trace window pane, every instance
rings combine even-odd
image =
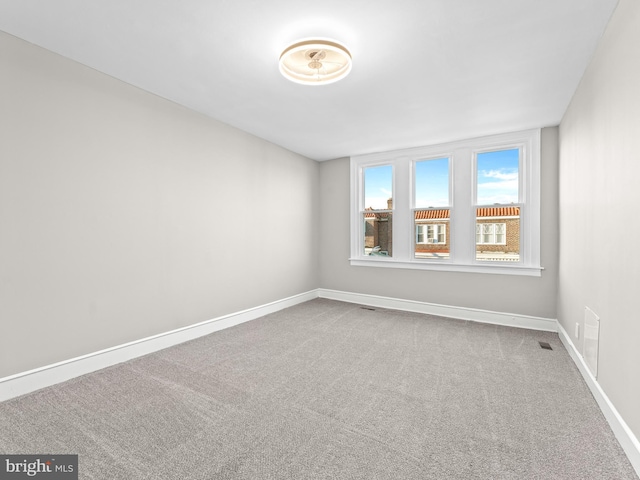
[[[482,243],[485,244],[489,244],[493,243],[492,239],[493,237],[492,232],[493,234],[493,224],[483,224],[482,227],[483,236],[482,237]]]
[[[495,240],[497,244],[504,244],[505,242],[506,225],[505,223],[501,223],[499,224],[495,224]]]
[[[368,210],[363,213],[364,229],[364,254],[366,255],[392,257],[392,213],[388,212],[380,212]]]
[[[476,260],[483,261],[501,261],[516,262],[520,260],[520,207],[483,207],[476,209]]]
[[[421,259],[448,259],[450,256],[450,234],[449,209],[430,209],[426,210],[416,210],[414,214],[414,226],[416,233],[415,237],[416,241],[414,247],[414,257]]]
[[[393,170],[391,165],[385,165],[383,166],[364,168],[364,205],[365,209],[374,210],[384,210],[391,209],[392,198]]]
[[[519,203],[519,149],[512,149],[481,153],[477,155],[477,205],[483,205]]]
[[[433,243],[434,233],[434,225],[427,225],[427,243]]]
[[[415,162],[415,208],[425,208],[447,206],[450,204],[449,199],[449,158],[441,158]]]

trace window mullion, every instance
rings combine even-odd
[[[411,176],[410,169],[410,162],[405,158],[401,158],[394,161],[394,180],[393,229],[394,259],[407,262],[410,258],[413,245],[413,239],[415,235],[413,224],[411,217],[412,214],[409,184]],[[413,234],[407,235],[408,232],[413,232]]]
[[[472,154],[469,148],[460,148],[453,152],[452,161],[451,190],[452,194],[451,215],[451,255],[455,263],[471,264],[475,253],[475,222],[474,209],[469,207],[473,204],[472,197],[473,172],[468,159]]]

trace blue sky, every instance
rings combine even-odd
[[[518,203],[518,183],[519,149],[510,149],[478,154],[477,159],[477,204],[484,205],[489,205],[497,203],[503,204]]]
[[[389,164],[383,166],[366,168],[364,171],[365,189],[365,208],[371,207],[375,209],[387,209],[387,200],[392,197],[392,168]]]
[[[477,204],[482,205],[518,203],[519,149],[510,149],[481,153],[477,155]],[[416,162],[415,179],[416,183],[415,200],[416,208],[449,206],[449,158],[439,158]],[[364,169],[365,191],[365,208],[387,209],[387,199],[392,197],[393,171],[391,165],[377,166]]]
[[[440,158],[416,162],[415,173],[415,207],[420,208],[447,206],[450,204],[449,197],[449,158]]]

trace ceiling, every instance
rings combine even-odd
[[[446,141],[559,124],[618,0],[319,0],[89,0],[0,0],[0,30],[4,31],[315,160],[440,143]],[[278,71],[278,56],[294,40],[315,36],[328,37],[346,44],[354,57],[351,75],[334,85],[304,86],[287,81]]]

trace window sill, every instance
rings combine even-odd
[[[479,264],[441,263],[418,261],[400,261],[387,258],[374,257],[372,258],[349,258],[350,265],[355,266],[393,268],[421,270],[473,273],[530,276],[541,276],[541,271],[545,268],[519,265],[505,265],[493,263]]]

